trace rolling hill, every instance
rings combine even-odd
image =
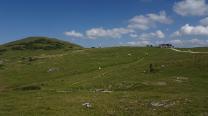
[[[208,54],[200,53],[193,54],[177,52],[170,49],[135,47],[123,47],[101,48],[89,49],[55,40],[51,44],[51,40],[45,39],[31,39],[31,38],[9,43],[4,45],[8,50],[0,55],[0,115],[5,116],[94,116],[176,116],[206,116],[208,112]],[[78,49],[69,50],[61,49],[52,49],[48,50],[48,48],[53,48],[59,42],[64,46],[60,48],[70,48],[71,45]],[[208,51],[208,48],[192,48],[193,51]],[[21,50],[12,50],[12,48],[17,45],[23,46]],[[41,49],[38,48],[41,43]]]
[[[26,38],[12,42],[8,43],[3,45],[3,47],[14,50],[36,50],[41,49],[46,50],[63,49],[78,49],[82,48],[81,46],[67,42],[59,40],[54,38],[42,37],[30,37]]]

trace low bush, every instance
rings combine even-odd
[[[37,90],[41,90],[41,87],[37,85],[27,85],[29,86],[25,86],[18,88],[18,90],[27,91]]]

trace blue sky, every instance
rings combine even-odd
[[[204,0],[0,0],[0,44],[30,36],[45,36],[57,38],[79,44],[86,47],[97,46],[118,46],[122,45],[143,46],[147,44],[152,44],[156,45],[162,43],[171,43],[179,47],[187,47],[208,46],[208,3]]]

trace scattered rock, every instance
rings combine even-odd
[[[59,71],[59,68],[49,68],[47,72],[54,72]]]
[[[95,92],[99,92],[104,91],[104,89],[95,89]]]
[[[81,105],[84,106],[86,108],[92,108],[92,105],[88,102],[84,103]]]
[[[95,89],[94,93],[95,92],[99,92],[106,93],[111,93],[113,92],[108,90],[102,89]]]
[[[163,107],[168,108],[175,105],[177,103],[173,102],[168,104],[167,104]]]
[[[146,82],[141,82],[142,85],[151,86],[166,86],[167,84],[167,82],[160,81],[158,82],[148,82],[144,81]]]
[[[105,90],[101,92],[105,93],[112,93],[112,91],[107,90]]]
[[[186,77],[177,77],[177,80],[188,80],[190,78]]]
[[[175,101],[166,100],[162,100],[160,101],[156,101],[149,103],[152,105],[150,106],[157,107],[161,107],[168,108],[173,106],[177,104],[176,103]]]
[[[155,107],[160,107],[166,105],[160,102],[151,102],[151,105]]]
[[[169,100],[165,100],[153,101],[149,103],[151,107],[152,106],[154,109],[161,108],[170,108],[176,105],[182,104],[186,104],[191,103],[191,100],[187,98],[177,98],[179,99]]]
[[[165,65],[161,65],[162,68],[165,68]]]
[[[100,70],[103,68],[99,67],[97,68]]]
[[[190,78],[186,77],[176,77],[176,80],[175,81],[179,83],[181,83],[186,81]]]

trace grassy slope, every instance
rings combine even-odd
[[[28,50],[28,49],[32,50],[36,50],[41,49],[47,50],[64,49],[78,49],[82,48],[81,46],[71,43],[65,41],[59,40],[55,38],[41,37],[29,37],[19,40],[8,43],[3,45],[6,49],[23,50]],[[0,48],[1,50],[1,46]]]
[[[86,49],[82,50],[68,51],[61,50],[51,51],[38,50],[36,51],[10,51],[0,55],[0,59],[5,59],[4,65],[0,70],[0,115],[13,116],[44,116],[48,115],[53,116],[77,116],[87,116],[85,115],[96,116],[101,115],[132,116],[145,115],[152,116],[161,115],[159,116],[174,115],[180,116],[201,115],[206,115],[208,107],[208,55],[200,54],[178,53],[167,49],[151,48],[141,48],[124,47],[120,48]],[[24,56],[39,56],[42,54],[57,54],[53,57],[48,57],[31,62],[20,60]],[[27,91],[15,90],[19,87],[31,85],[41,86],[42,90],[32,91]],[[150,63],[152,63],[157,71],[153,73],[144,73],[144,71],[148,69]],[[112,93],[93,92],[97,89],[112,90]],[[93,107],[89,109],[81,105],[86,102],[90,102]],[[154,102],[166,104],[165,106],[157,107],[150,104]],[[58,70],[51,72],[47,72],[50,68],[54,68]],[[181,80],[177,81],[178,76]],[[98,70],[100,66],[102,69]]]

